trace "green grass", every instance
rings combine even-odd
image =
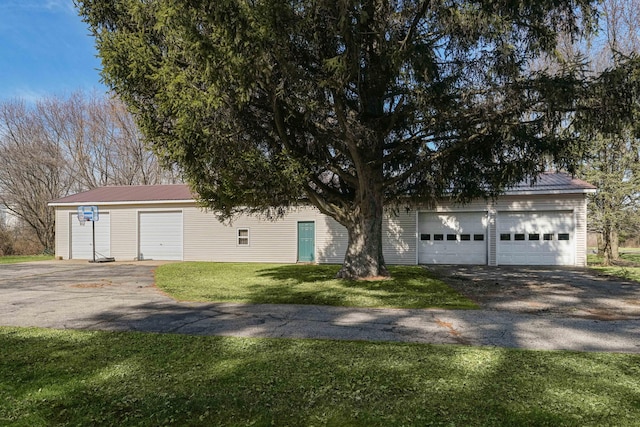
[[[602,258],[594,254],[588,254],[587,258],[588,264],[592,269],[597,271],[602,274],[640,282],[640,254],[635,252],[633,253],[621,253],[620,258],[627,265],[603,266],[602,263]]]
[[[26,262],[37,261],[53,260],[55,256],[51,255],[17,255],[15,256],[0,256],[0,264],[9,264]]]
[[[65,331],[0,327],[0,425],[24,426],[99,425],[134,426],[182,425],[196,426],[308,426],[424,426],[428,425],[475,426],[637,426],[640,419],[640,355],[535,351],[412,344],[276,339],[250,339],[156,334]]]
[[[443,282],[430,276],[424,268],[412,266],[390,266],[391,279],[376,281],[358,281],[334,279],[340,265],[283,265],[269,264],[186,262],[162,265],[156,271],[156,283],[158,287],[178,300],[218,302],[268,303],[289,304],[308,304],[363,307],[430,308],[470,309],[477,308],[476,304],[461,295]]]

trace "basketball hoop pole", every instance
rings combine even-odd
[[[96,261],[96,257],[95,238],[95,221],[91,221],[92,225],[92,233],[93,259],[93,263],[97,262]]]

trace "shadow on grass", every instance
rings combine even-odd
[[[68,425],[193,425],[349,425],[353,426],[440,425],[633,425],[640,416],[640,393],[637,376],[638,355],[541,352],[451,346],[275,339],[246,339],[157,334],[61,331],[38,329],[0,328],[0,424],[33,426]]]
[[[477,305],[441,281],[430,276],[426,270],[420,267],[400,266],[389,266],[391,278],[380,280],[354,280],[334,279],[341,266],[333,265],[284,265],[275,267],[261,269],[256,272],[257,276],[268,279],[267,283],[277,283],[266,286],[258,284],[251,288],[250,302],[261,303],[269,302],[278,303],[288,303],[367,307],[426,308],[475,309]]]

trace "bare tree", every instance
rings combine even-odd
[[[96,95],[87,96],[78,92],[66,98],[54,97],[44,98],[32,106],[18,100],[0,103],[0,204],[6,205],[10,211],[31,227],[46,250],[51,252],[54,242],[54,214],[47,204],[51,200],[76,192],[107,185],[124,185],[169,183],[178,181],[176,172],[162,167],[153,153],[147,149],[132,117],[121,102],[115,98]]]
[[[593,134],[592,143],[588,151],[589,159],[582,168],[581,173],[584,178],[598,186],[599,191],[589,198],[589,230],[599,233],[598,250],[606,265],[619,259],[618,242],[620,233],[637,229],[640,207],[640,142],[638,121],[632,122],[621,128],[599,130]],[[616,66],[622,61],[631,56],[640,54],[640,0],[605,0],[600,4],[601,31],[587,47],[586,54],[591,60],[594,72]],[[635,117],[640,118],[640,114],[636,105]]]
[[[1,134],[0,153],[2,164],[0,171],[0,201],[13,213],[33,228],[46,251],[52,251],[54,243],[54,213],[47,207],[47,202],[69,192],[73,184],[73,177],[69,174],[68,165],[63,148],[58,139],[49,132],[43,120],[22,102],[13,101],[0,105]]]
[[[74,172],[78,177],[78,189],[94,188],[107,185],[153,184],[177,181],[177,175],[169,169],[162,167],[153,153],[147,149],[140,133],[131,115],[121,101],[114,97],[106,97],[94,95],[86,96],[81,93],[76,93],[65,100],[53,98],[47,100],[40,105],[40,114],[46,118],[49,127],[65,145]]]

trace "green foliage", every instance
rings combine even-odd
[[[534,70],[534,61],[554,54],[559,34],[577,38],[594,27],[594,0],[584,0],[453,2],[362,0],[189,0],[77,0],[79,10],[95,35],[103,66],[104,81],[132,107],[150,144],[160,156],[180,167],[203,203],[225,220],[239,213],[261,213],[269,217],[280,216],[291,206],[308,201],[349,229],[349,242],[341,277],[375,276],[385,274],[381,245],[381,221],[384,206],[397,207],[413,202],[430,204],[445,195],[457,202],[498,195],[508,186],[537,175],[551,163],[573,171],[583,134],[565,129],[594,82],[579,63],[564,62],[557,71]],[[611,73],[598,88],[606,89],[620,74]]]
[[[19,426],[96,425],[140,426],[177,425],[199,426],[282,425],[416,426],[435,425],[633,426],[640,417],[640,355],[554,352],[408,344],[275,339],[249,339],[132,333],[84,332],[0,327],[0,424]]]
[[[205,203],[225,217],[239,211],[269,211],[270,207],[297,204],[303,195],[343,222],[357,200],[377,192],[386,204],[406,202],[406,196],[432,201],[446,192],[464,200],[498,191],[545,168],[541,155],[552,155],[561,163],[571,162],[570,140],[556,133],[574,100],[581,77],[576,67],[554,75],[531,71],[531,61],[554,50],[559,30],[575,36],[591,27],[593,12],[590,0],[443,3],[412,1],[394,2],[346,0],[337,1],[227,0],[194,1],[78,0],[79,10],[93,30],[104,65],[103,78],[134,109],[151,144],[158,153],[181,166]]]
[[[477,308],[476,304],[461,295],[441,281],[431,277],[424,268],[391,266],[392,279],[361,281],[334,278],[340,267],[336,265],[287,265],[187,262],[167,264],[156,269],[156,285],[176,299],[194,301],[261,303],[298,304],[309,304],[362,307],[433,308],[466,309]]]
[[[628,280],[633,280],[640,283],[640,254],[636,253],[622,253],[620,257],[619,265],[610,266],[605,263],[603,257],[595,255],[588,255],[588,264],[593,269],[604,275],[622,278]]]
[[[589,136],[591,141],[586,152],[586,159],[579,172],[584,179],[598,187],[597,193],[589,196],[588,212],[590,230],[599,233],[602,238],[598,251],[603,253],[607,264],[618,258],[618,236],[623,233],[638,233],[640,199],[640,88],[640,58],[632,56],[623,60],[618,69],[604,73],[602,81],[593,86],[594,92],[591,98],[587,101],[589,108],[578,116],[575,124],[582,133]]]

